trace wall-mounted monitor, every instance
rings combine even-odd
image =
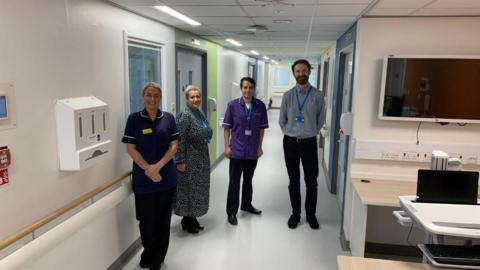
[[[7,96],[5,94],[1,94],[0,92],[0,120],[6,120],[8,118],[7,101]]]
[[[379,118],[383,120],[395,120],[441,122],[472,123],[480,123],[480,55],[476,56],[429,56],[407,55],[389,55],[384,58],[382,76],[379,112]]]

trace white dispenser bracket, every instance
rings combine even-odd
[[[109,135],[110,131],[108,105],[95,97],[91,96],[57,100],[55,106],[58,151],[59,161],[59,169],[69,171],[78,171],[96,164],[112,155],[112,142]]]

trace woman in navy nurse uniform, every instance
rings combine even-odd
[[[141,255],[140,268],[159,269],[165,258],[168,249],[169,241],[172,205],[176,188],[176,169],[173,158],[177,151],[178,140],[179,136],[173,114],[159,110],[162,94],[160,86],[156,83],[150,82],[145,85],[142,94],[144,106],[144,110],[130,114],[128,118],[122,142],[127,143],[127,152],[133,160],[132,183],[135,200],[136,217],[139,222],[140,235],[144,249]]]

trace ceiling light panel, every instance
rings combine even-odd
[[[155,6],[156,9],[169,15],[185,22],[191,25],[201,25],[200,23],[179,12],[167,6]]]
[[[229,38],[225,40],[228,42],[229,42],[229,43],[234,45],[238,47],[243,46],[241,43],[233,39]]]

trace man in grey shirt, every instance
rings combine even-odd
[[[301,208],[300,177],[300,160],[303,166],[306,188],[306,198],[305,203],[306,219],[312,229],[319,229],[319,224],[316,217],[317,191],[317,179],[319,172],[318,162],[317,141],[316,137],[324,123],[325,110],[324,97],[321,92],[308,83],[308,78],[311,72],[311,65],[307,60],[301,59],[294,62],[291,68],[297,83],[295,87],[284,93],[280,110],[279,124],[284,134],[283,145],[285,161],[289,177],[289,192],[292,209],[292,213],[288,221],[288,227],[292,229],[296,228],[300,220]]]

